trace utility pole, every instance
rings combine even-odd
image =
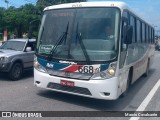
[[[5,0],[5,3],[7,4],[7,8],[8,10],[8,5],[9,1],[7,0]]]

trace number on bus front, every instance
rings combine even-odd
[[[95,70],[93,66],[79,66],[78,69],[79,72],[82,73],[96,73],[100,72],[100,68],[95,68]]]

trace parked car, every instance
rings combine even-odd
[[[33,67],[34,55],[34,51],[36,40],[34,39],[12,39],[7,41],[2,45],[0,47],[0,72],[5,72],[9,73],[9,78],[10,76],[11,80],[16,80],[20,79],[23,73],[24,69],[31,68]]]

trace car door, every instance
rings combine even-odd
[[[34,55],[35,51],[34,53],[34,46],[35,42],[28,42],[25,48],[24,53],[23,62],[24,60],[24,68],[28,68],[33,67]],[[27,47],[30,47],[32,49],[29,51],[27,51]]]

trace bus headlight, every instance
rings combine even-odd
[[[37,58],[35,55],[34,60],[34,68],[39,71],[42,72],[46,73],[46,71],[45,67],[44,67],[38,63]]]
[[[116,62],[114,62],[110,64],[107,70],[103,71],[100,72],[93,75],[91,79],[97,80],[100,79],[98,80],[108,79],[115,76],[116,70],[116,66],[117,66]]]
[[[112,68],[111,68],[107,70],[107,74],[110,76],[114,76],[115,74],[115,70]]]

